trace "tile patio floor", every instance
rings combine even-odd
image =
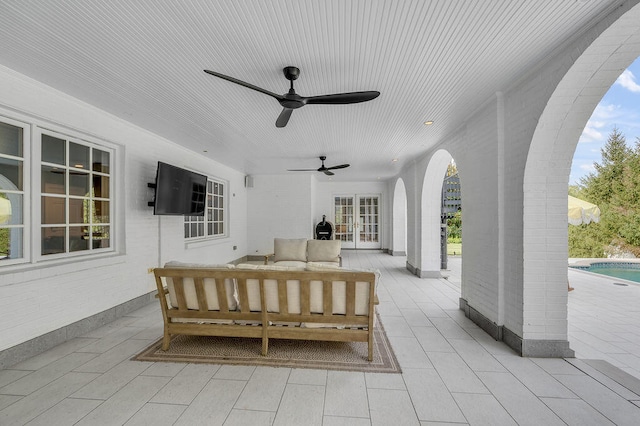
[[[136,362],[128,359],[161,335],[161,313],[154,303],[112,323],[0,372],[0,425],[297,425],[441,425],[445,424],[496,425],[640,425],[640,381],[630,375],[640,376],[640,285],[614,286],[607,281],[575,270],[568,273],[575,291],[570,293],[570,342],[578,357],[571,359],[522,359],[502,343],[497,342],[464,317],[458,306],[460,278],[460,259],[449,258],[449,279],[419,279],[405,270],[405,258],[363,251],[345,253],[344,266],[378,268],[384,273],[379,291],[379,312],[404,374],[372,374],[318,370]],[[629,375],[609,365],[617,365]]]

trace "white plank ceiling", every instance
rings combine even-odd
[[[545,60],[557,48],[577,36],[597,18],[623,2],[619,1],[557,0],[394,0],[187,0],[0,0],[0,64],[69,94],[186,147],[249,174],[284,173],[290,168],[319,168],[318,155],[327,155],[327,166],[349,162],[353,167],[337,171],[334,180],[364,181],[389,178],[434,145],[498,91],[504,90]],[[301,74],[294,84],[297,93],[305,96],[376,89],[382,93],[376,100],[352,105],[307,105],[295,111],[285,129],[274,126],[282,107],[271,97],[204,73],[202,69],[211,69],[283,95],[290,87],[281,70],[290,64],[300,68]],[[422,124],[433,119],[432,127]]]

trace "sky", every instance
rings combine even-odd
[[[578,184],[581,178],[594,170],[593,163],[601,163],[601,149],[605,144],[613,128],[617,127],[626,140],[627,146],[633,148],[640,137],[640,58],[638,58],[623,72],[598,104],[586,125],[580,138],[574,154],[569,183],[571,185]]]

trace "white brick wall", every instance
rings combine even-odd
[[[502,94],[498,94],[451,133],[437,142],[436,149],[401,172],[408,193],[408,262],[419,269],[428,261],[420,253],[433,243],[437,232],[419,229],[423,222],[421,206],[437,200],[421,200],[422,180],[437,148],[451,153],[460,171],[463,205],[463,245],[462,296],[475,309],[498,325],[503,325],[525,339],[566,340],[566,300],[567,240],[566,199],[569,170],[577,140],[592,110],[615,79],[640,53],[640,7],[626,3],[563,50],[548,58],[515,84],[506,81]],[[423,239],[415,239],[411,228]]]

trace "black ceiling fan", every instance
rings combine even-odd
[[[350,166],[350,164],[343,164],[335,166],[327,167],[324,164],[325,159],[326,161],[326,156],[321,156],[319,157],[322,163],[321,167],[317,169],[288,169],[288,171],[315,171],[322,172],[327,175],[332,176],[335,174],[330,170],[342,169]]]
[[[299,77],[300,71],[297,67],[292,66],[288,66],[283,69],[284,77],[290,81],[290,88],[287,94],[280,95],[232,77],[208,70],[203,70],[207,73],[212,75],[268,95],[276,99],[283,108],[276,122],[276,127],[285,127],[288,122],[293,110],[301,107],[307,104],[347,104],[364,102],[374,99],[381,94],[377,91],[369,91],[353,92],[304,97],[296,94],[293,85],[293,81]]]

